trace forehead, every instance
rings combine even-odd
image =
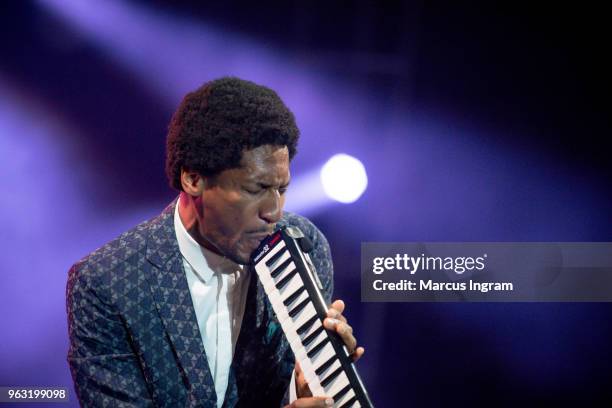
[[[241,167],[237,169],[241,176],[246,181],[250,181],[268,184],[283,184],[289,182],[289,154],[287,146],[264,145],[253,149],[244,151],[242,155],[241,163]]]

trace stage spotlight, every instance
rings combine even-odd
[[[320,174],[321,183],[326,194],[332,199],[344,203],[351,203],[355,201],[362,195],[366,188],[368,183],[366,171],[364,165],[357,159],[351,156],[344,154],[337,154],[328,160],[322,168]]]

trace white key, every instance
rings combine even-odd
[[[297,333],[292,321],[289,317],[287,310],[282,301],[280,295],[276,289],[268,291],[267,295],[279,322],[280,322],[284,332],[290,344],[296,340],[296,338],[298,341],[300,337]]]
[[[258,265],[254,268],[263,287],[264,286],[266,282],[272,279],[270,276],[269,272],[265,267],[265,265]]]
[[[317,380],[310,382],[307,383],[312,394],[316,397],[320,396],[324,396],[326,395],[324,389],[320,384]]]
[[[317,365],[313,364],[314,369],[313,376],[316,377],[317,381],[321,382],[322,381],[325,379],[325,375],[328,375],[333,371],[325,370],[325,374],[324,372],[323,375],[317,375],[317,368],[322,364]],[[306,381],[311,381],[312,379],[312,377],[308,377],[307,376]],[[312,365],[312,360],[311,363]]]
[[[262,285],[267,292],[271,288],[276,288],[276,283],[278,283],[278,280],[272,278],[268,270],[263,271],[258,273]],[[295,269],[295,264],[292,262],[282,274],[284,276]]]
[[[257,265],[263,265],[267,268],[265,264],[268,260],[281,250],[286,247],[285,242],[281,240],[274,248],[259,261],[258,260]]]
[[[262,286],[266,286],[268,282],[272,280],[271,276],[269,273],[269,271],[264,268],[256,269],[257,273],[259,277],[260,283],[261,281]]]
[[[274,281],[271,277],[270,279],[264,281],[263,279],[262,281],[262,285],[267,294],[268,293],[277,289]]]
[[[298,348],[300,345],[299,341],[295,340],[300,338],[299,337],[293,328],[294,327],[288,328],[287,328],[283,326],[283,329],[285,332],[286,337],[293,351],[294,348]],[[289,331],[285,331],[286,328]]]
[[[268,295],[269,300],[272,305],[275,312],[277,316],[277,319],[281,322],[288,319],[289,317],[288,313],[281,300],[280,295],[277,290],[272,290]],[[296,335],[297,337],[297,332]]]
[[[276,290],[282,296],[280,297],[284,297],[288,296],[287,293],[288,285],[289,287],[297,275],[299,278],[299,274],[295,274],[293,278],[288,281],[282,289],[282,291],[277,288],[276,285],[278,282],[273,279],[267,280],[264,284],[262,280],[262,282],[264,289],[267,293],[271,290]],[[303,283],[301,279],[300,277],[300,279],[297,283],[298,285],[302,285]]]
[[[351,389],[345,393],[342,397],[337,400],[334,400],[334,405],[339,407],[340,406],[341,406],[349,400],[354,396],[355,396],[355,392]]]
[[[310,319],[315,316],[317,315],[316,311],[313,304],[309,303],[306,307],[301,310],[293,319],[296,329],[299,328]]]
[[[337,376],[328,384],[324,388],[326,395],[333,396],[345,387],[350,383],[348,378],[344,372],[342,372]]]
[[[298,335],[296,335],[298,336],[290,341],[295,342],[296,342],[302,345],[302,342],[304,338],[305,338],[320,327],[322,326],[321,322],[317,318],[308,330],[302,334]],[[296,333],[300,326],[294,325],[294,326]]]
[[[331,365],[318,375],[321,380],[323,381],[327,376],[333,372],[338,368],[341,367],[341,363],[337,358]]]
[[[318,379],[314,373],[314,368],[308,359],[304,359],[306,360],[298,360],[300,361],[300,365],[307,383],[310,385],[315,384],[322,389],[322,388]]]
[[[293,323],[293,321],[289,315],[286,311],[287,310],[283,310],[280,314],[281,315],[277,314],[277,317],[280,323],[285,327],[285,326],[297,331],[296,327]]]
[[[283,305],[280,295],[277,290],[271,290],[268,292],[266,292],[268,299],[273,306],[274,307],[280,307],[280,305]]]
[[[318,328],[322,326],[322,324],[320,320],[318,319],[316,319],[310,328],[300,335],[300,340],[302,340],[309,336],[312,332],[316,331]]]
[[[304,347],[300,345],[295,351],[294,349],[294,354],[297,360],[299,361],[308,360]]]
[[[360,408],[361,406],[359,402],[360,401],[356,401],[352,406],[352,408]]]
[[[289,322],[296,331],[300,326],[296,325],[291,318],[285,304],[281,300],[283,295],[276,289],[269,291],[269,293],[275,293],[276,295],[275,300],[273,306],[276,305],[274,309],[275,313],[277,308],[282,311],[276,313],[278,320],[281,324],[285,321]],[[295,275],[291,280],[291,282],[295,281],[299,284],[303,283],[299,275]],[[307,306],[299,312],[295,318],[302,315],[308,308]]]
[[[269,270],[272,275],[272,272],[286,260],[290,258],[292,256],[291,255],[289,251],[285,251],[285,253],[280,256],[275,262],[268,267]]]
[[[310,373],[314,373],[314,369],[315,370],[311,363],[309,359],[305,358],[307,359],[301,360],[299,360],[302,369],[305,374],[306,377],[310,377]]]
[[[295,263],[292,260],[285,268],[282,272],[274,278],[273,279],[277,285],[283,278],[284,278],[296,269]]]
[[[295,300],[294,300],[289,304],[288,309],[292,309],[294,307],[298,305],[304,300],[309,298],[307,291],[302,291]],[[289,295],[284,297],[283,301],[290,296],[296,292],[291,292],[285,291],[284,293],[288,294]]]
[[[315,367],[315,371],[314,374],[321,383],[324,379],[336,369],[341,366],[340,362],[336,359],[331,365],[331,367],[328,367],[323,373],[319,374],[316,373],[317,368],[321,366],[323,364],[314,364],[313,362],[313,367]],[[307,378],[307,382],[309,379],[311,378]],[[324,363],[328,361],[327,359]]]
[[[292,349],[292,351],[304,346],[298,341],[295,340],[300,338],[291,322],[290,318],[285,320],[281,321],[281,326]]]
[[[325,395],[323,387],[322,387],[318,378],[315,373],[314,367],[310,361],[306,356],[306,353],[303,347],[302,347],[297,350],[293,350],[297,361],[299,362],[310,390],[314,396],[321,396]]]
[[[273,293],[275,292],[278,293],[278,291],[276,291],[276,287],[272,284],[273,285],[265,285],[264,288],[265,291],[267,296],[269,296]]]
[[[320,343],[328,338],[328,333],[324,330],[322,330],[313,341],[308,344],[308,345],[304,347],[306,348],[307,352],[311,350],[316,347]]]
[[[309,386],[316,384],[323,391],[318,380],[315,374],[315,370],[310,361],[307,357],[305,351],[303,347],[295,347],[297,348],[292,347],[296,360],[299,362],[305,378]],[[311,391],[314,393],[311,387]],[[318,395],[323,395],[322,393]]]
[[[335,356],[335,352],[331,342],[329,342],[315,355],[310,359],[314,367],[318,367],[327,361],[333,356]]]
[[[304,284],[299,274],[295,274],[298,279],[293,279],[282,288],[281,296],[283,300],[290,296],[291,295],[296,291],[304,286]]]

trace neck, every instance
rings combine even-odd
[[[186,230],[192,238],[202,246],[211,251],[219,255],[224,256],[224,254],[211,242],[202,234],[201,211],[202,208],[201,197],[194,197],[184,192],[181,192],[178,204],[179,217]]]

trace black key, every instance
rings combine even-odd
[[[297,334],[300,335],[301,335],[307,331],[315,322],[318,318],[317,314],[310,319],[304,323],[301,327],[296,330]]]
[[[297,289],[294,293],[284,300],[283,304],[287,307],[294,301],[295,301],[300,294],[307,289],[303,286],[301,288]]]
[[[266,266],[270,269],[273,264],[287,251],[287,248],[285,247],[273,255],[270,259],[266,261]]]
[[[297,273],[297,269],[288,274],[276,284],[277,289],[282,289]]]
[[[311,350],[307,353],[307,356],[312,359],[318,352],[319,351],[330,341],[329,337],[327,337],[321,342]]]
[[[351,388],[351,384],[349,384],[346,386],[335,395],[333,397],[334,400],[337,401],[343,397]]]
[[[353,403],[357,401],[357,396],[355,396],[349,400],[344,404],[340,407],[338,408],[346,408],[350,407]]]
[[[342,372],[342,367],[338,367],[336,370],[331,373],[320,383],[322,387],[326,387],[332,380]]]
[[[322,326],[316,330],[308,336],[302,341],[302,344],[305,348],[324,330],[324,327]]]
[[[310,299],[308,298],[306,298],[292,309],[289,313],[289,315],[292,319],[293,318],[304,308],[310,303]]]
[[[290,258],[288,258],[280,265],[271,272],[271,276],[272,278],[276,278],[279,274],[285,270],[292,261],[292,259]]]
[[[332,356],[329,360],[324,363],[318,368],[315,371],[316,375],[319,376],[330,366],[335,362],[337,358],[336,356]]]

